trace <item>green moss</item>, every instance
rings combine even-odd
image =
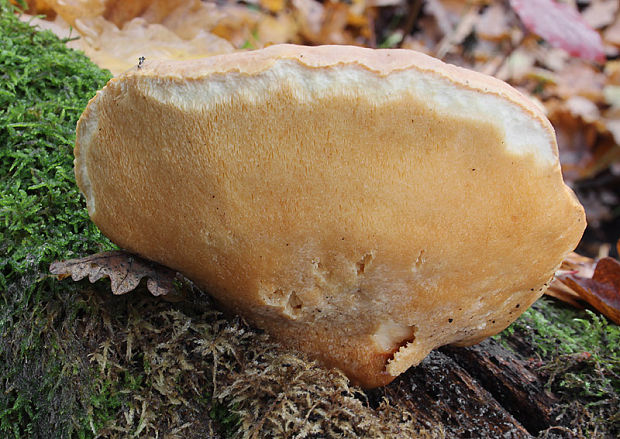
[[[242,419],[237,413],[239,408],[236,404],[231,407],[216,401],[211,406],[209,413],[209,417],[220,426],[220,432],[225,438],[233,437],[235,433],[241,425]]]
[[[548,359],[554,356],[578,354],[589,352],[594,359],[617,358],[620,351],[620,328],[616,325],[610,323],[603,317],[595,314],[589,310],[583,311],[558,304],[548,299],[543,298],[525,312],[521,318],[510,327],[508,333],[518,331],[532,343],[540,357]]]
[[[547,388],[560,397],[562,404],[557,408],[558,416],[580,433],[592,435],[596,430],[599,434],[617,437],[620,433],[620,327],[589,311],[578,310],[544,298],[537,302],[503,333],[496,337],[506,346],[521,354],[531,357],[531,362],[547,380]]]
[[[117,383],[108,379],[97,381],[97,386],[96,391],[91,394],[90,403],[92,410],[89,417],[91,421],[92,429],[99,432],[116,418],[118,410],[122,407],[123,399],[117,387]]]
[[[93,65],[84,55],[68,49],[50,32],[37,32],[16,18],[6,0],[1,0],[0,6],[0,150],[0,334],[0,437],[71,436],[80,429],[80,416],[87,410],[81,401],[87,389],[71,387],[76,380],[90,381],[82,374],[88,374],[88,359],[80,357],[85,348],[71,327],[85,315],[74,287],[60,286],[45,276],[48,264],[55,259],[111,247],[111,245],[90,222],[76,187],[72,169],[72,153],[75,123],[90,98],[111,76]]]
[[[45,270],[52,260],[110,247],[110,244],[90,221],[76,186],[72,168],[75,125],[87,102],[110,77],[109,72],[102,71],[80,53],[69,49],[50,32],[38,32],[15,17],[4,0],[1,4],[0,27],[0,127],[0,243],[2,247],[0,263],[0,286],[6,288],[24,274],[35,269]]]

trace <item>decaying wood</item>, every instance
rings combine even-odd
[[[552,425],[552,409],[557,400],[553,395],[548,392],[544,391],[544,384],[537,375],[527,368],[525,363],[492,339],[488,339],[480,344],[465,349],[449,347],[442,350],[463,367],[486,389],[530,432],[536,433]]]
[[[466,348],[447,347],[431,353],[419,366],[412,368],[387,387],[370,392],[370,400],[375,402],[384,397],[394,404],[404,405],[420,423],[421,427],[432,428],[442,424],[446,438],[530,438],[552,425],[551,412],[556,399],[544,390],[544,384],[525,362],[493,340],[488,340],[478,345]]]

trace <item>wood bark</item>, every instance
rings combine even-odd
[[[491,338],[478,345],[466,348],[448,347],[432,352],[420,365],[412,368],[386,387],[369,392],[370,403],[377,403],[384,397],[394,404],[404,405],[420,423],[420,427],[434,429],[441,424],[447,438],[499,438],[520,439],[531,438],[553,425],[552,413],[556,398],[544,390],[544,384],[526,360],[506,349]]]

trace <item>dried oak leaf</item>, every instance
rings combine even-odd
[[[620,262],[613,258],[609,257],[605,257],[598,262],[591,278],[583,277],[572,274],[559,277],[559,280],[575,292],[596,309],[606,316],[615,323],[620,325]]]
[[[111,281],[111,291],[117,295],[125,294],[137,288],[142,278],[147,277],[147,289],[155,296],[161,296],[176,292],[174,282],[177,275],[175,271],[156,263],[141,258],[133,254],[123,251],[108,251],[81,258],[55,262],[50,265],[50,272],[55,275],[61,280],[70,276],[74,281],[78,281],[87,276],[91,284],[104,277],[109,277]]]
[[[572,55],[591,61],[605,62],[605,54],[601,36],[587,24],[578,11],[572,6],[552,0],[510,0],[510,4],[525,26],[532,32],[543,38],[553,46],[562,48]]]

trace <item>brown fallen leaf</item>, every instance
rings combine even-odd
[[[558,279],[596,309],[615,323],[620,325],[620,262],[613,258],[609,257],[605,257],[598,262],[591,278],[583,277],[573,274],[559,275]]]
[[[571,252],[562,263],[557,273],[558,276],[567,275],[577,275],[581,277],[591,278],[594,273],[596,262],[594,259],[581,255],[575,252]]]
[[[545,295],[552,297],[572,306],[577,309],[584,309],[585,305],[580,295],[570,288],[562,283],[557,277],[552,282],[548,289],[545,291]]]
[[[161,296],[176,293],[174,282],[177,277],[177,273],[169,268],[124,251],[108,251],[81,258],[55,262],[50,265],[50,272],[55,275],[61,280],[70,276],[74,281],[78,281],[87,276],[91,284],[104,277],[109,277],[111,281],[111,291],[117,295],[125,294],[136,289],[142,278],[147,277],[147,289],[155,296]]]
[[[596,263],[594,259],[583,256],[575,252],[571,252],[566,258],[561,265],[549,287],[545,292],[546,295],[550,296],[569,304],[578,309],[583,309],[585,304],[581,296],[571,288],[564,284],[561,279],[569,275],[577,275],[586,278],[591,278],[593,274]]]

